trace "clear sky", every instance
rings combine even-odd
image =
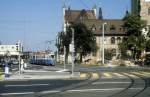
[[[62,0],[0,0],[0,41],[4,44],[14,44],[19,40],[25,45],[25,49],[28,50],[35,50],[33,51],[40,50],[44,50],[46,46],[46,41],[56,40],[57,31],[58,32],[62,30]],[[124,15],[126,10],[130,10],[130,0],[64,0],[67,6],[70,5],[72,10],[73,9],[91,9],[95,3],[97,7],[101,6],[103,11],[103,14],[104,18],[111,19],[121,19]],[[53,50],[57,49],[54,47],[55,42],[52,42],[52,43],[50,48]]]

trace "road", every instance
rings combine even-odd
[[[94,70],[93,68],[82,68],[81,71],[85,72],[90,76],[86,79],[67,79],[47,80],[32,80],[16,81],[0,82],[0,97],[150,97],[150,72],[147,70],[146,72],[143,68],[138,71],[136,70],[132,70],[126,71],[122,68],[116,69],[108,68],[100,69],[98,68]]]

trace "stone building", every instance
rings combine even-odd
[[[107,49],[112,50],[114,53],[114,59],[115,57],[116,59],[120,52],[119,53],[118,43],[122,41],[123,37],[127,36],[126,35],[122,27],[123,23],[124,22],[120,19],[103,19],[102,10],[103,9],[99,8],[98,17],[97,16],[97,12],[96,7],[94,7],[90,10],[84,10],[86,9],[78,10],[71,10],[70,8],[66,9],[64,6],[63,11],[64,17],[64,21],[63,28],[64,26],[64,31],[66,31],[66,26],[69,24],[76,22],[81,22],[85,24],[90,30],[92,30],[96,38],[96,41],[98,48],[97,52],[88,56],[85,57],[84,60],[91,60],[90,63],[97,63],[97,62],[102,60],[102,27],[103,23],[108,23],[105,25],[104,38],[104,48]]]
[[[131,8],[132,14],[140,15],[142,20],[145,20],[147,23],[147,25],[150,25],[150,0],[131,0],[131,6],[132,10]]]

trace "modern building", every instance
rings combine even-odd
[[[90,30],[92,30],[96,38],[96,41],[98,48],[97,52],[93,54],[89,55],[83,59],[86,61],[87,60],[91,60],[91,63],[97,63],[97,62],[102,60],[102,29],[102,25],[105,23],[107,23],[104,28],[105,28],[104,35],[104,48],[107,49],[112,50],[114,53],[114,58],[118,58],[116,57],[119,56],[120,52],[119,51],[118,42],[119,44],[126,35],[124,29],[122,28],[123,22],[121,19],[103,19],[102,9],[100,6],[99,10],[98,18],[97,16],[97,13],[96,6],[95,6],[90,10],[83,9],[81,10],[71,10],[70,8],[66,9],[65,7],[63,8],[64,20],[64,31],[66,31],[66,27],[67,25],[71,25],[72,23],[76,23],[80,22],[85,24]]]

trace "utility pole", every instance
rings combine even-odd
[[[71,45],[72,49],[71,47],[72,51],[71,49],[72,53],[72,74],[70,75],[74,76],[74,64],[75,58],[74,54],[75,50],[74,41],[74,28],[71,28],[72,34],[72,40]]]
[[[102,31],[103,29],[102,34],[102,63],[104,66],[104,37],[105,25],[108,23],[103,23],[103,27]]]
[[[65,17],[65,13],[66,9],[65,6],[65,2],[66,1],[62,0],[62,4],[63,16],[63,23],[62,21],[63,26],[63,30],[66,36],[66,30]],[[64,44],[64,70],[66,70],[66,46]]]

